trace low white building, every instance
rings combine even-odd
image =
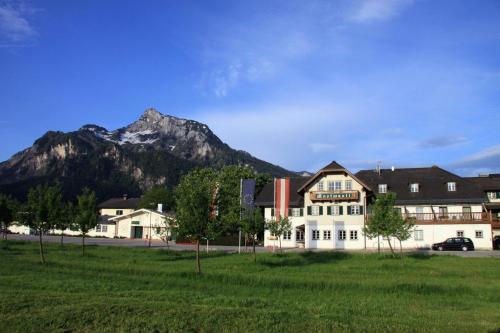
[[[175,215],[147,209],[140,209],[124,215],[116,216],[109,219],[110,222],[116,223],[116,237],[139,239],[163,239],[166,237],[171,237],[170,229],[169,227],[172,223]]]
[[[373,202],[377,193],[395,192],[397,196],[396,204],[404,217],[412,218],[415,222],[412,237],[401,244],[405,248],[428,248],[434,243],[443,241],[451,237],[470,237],[477,249],[492,249],[492,224],[484,207],[485,198],[480,188],[472,182],[437,167],[423,168],[364,170],[354,175],[336,162],[332,162],[311,177],[278,179],[272,184],[266,185],[257,198],[256,205],[264,208],[265,220],[272,220],[278,216],[289,217],[293,231],[281,237],[282,247],[297,247],[331,249],[367,249],[388,248],[388,241],[381,239],[369,239],[363,234],[363,229],[368,220],[369,204]],[[264,246],[277,246],[280,241],[266,230]],[[397,240],[391,240],[392,244],[399,246]]]

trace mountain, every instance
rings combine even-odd
[[[132,196],[140,194],[147,188],[155,184],[176,185],[183,174],[196,167],[212,167],[219,168],[226,165],[247,165],[256,171],[268,173],[273,176],[291,175],[296,173],[256,158],[244,151],[233,149],[222,141],[210,130],[208,126],[198,122],[161,114],[154,109],[147,109],[138,120],[127,126],[111,131],[96,125],[86,125],[75,131],[66,133],[57,131],[50,131],[34,142],[33,146],[17,153],[8,160],[0,164],[0,192],[11,194],[23,200],[29,188],[38,184],[61,182],[65,197],[73,197],[85,186],[95,190],[100,200],[126,193]]]

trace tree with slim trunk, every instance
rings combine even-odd
[[[82,255],[85,255],[85,238],[89,230],[95,227],[98,221],[98,217],[95,193],[87,188],[84,188],[81,195],[77,196],[77,205],[75,221],[80,230],[82,234]]]
[[[200,242],[202,239],[213,238],[220,232],[220,226],[217,221],[217,200],[218,194],[217,173],[212,169],[207,168],[203,169],[194,169],[182,178],[175,191],[176,203],[176,232],[179,237],[187,237],[196,242],[196,272],[201,274],[200,253]]]
[[[395,255],[394,250],[391,242],[391,238],[396,238],[402,240],[408,239],[411,227],[409,225],[405,225],[406,222],[401,215],[402,214],[395,209],[395,203],[396,195],[391,192],[377,195],[375,203],[373,207],[373,213],[363,230],[365,235],[370,238],[381,237],[387,239],[393,258]]]
[[[43,264],[45,263],[45,258],[43,244],[43,235],[54,227],[51,218],[54,214],[54,202],[56,198],[60,198],[60,188],[56,186],[54,187],[49,187],[46,185],[39,185],[36,187],[29,190],[27,203],[20,209],[18,214],[19,220],[21,223],[35,229],[39,237],[39,247],[40,259]]]
[[[257,235],[263,231],[265,222],[262,212],[261,208],[257,208],[252,210],[243,210],[241,224],[242,222],[242,230],[248,235],[252,238],[253,248],[253,254],[254,262],[256,262],[256,239]]]
[[[4,239],[7,239],[7,235],[9,226],[14,222],[15,218],[16,211],[18,206],[17,202],[9,196],[4,195],[0,193],[0,228]]]
[[[276,218],[267,222],[267,227],[271,234],[272,235],[278,238],[280,251],[282,254],[282,242],[281,244],[282,236],[286,233],[291,232],[292,228],[292,226],[290,221],[287,217],[279,216],[281,217],[276,217]]]
[[[60,184],[52,187],[48,188],[47,193],[48,217],[51,222],[51,224],[54,229],[61,230],[61,247],[63,242],[63,234],[68,225],[68,221],[66,217],[64,203],[63,205],[62,198],[61,189]]]

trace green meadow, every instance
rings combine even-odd
[[[448,256],[408,255],[402,259],[394,259],[384,254],[351,254],[340,252],[273,254],[259,254],[257,263],[247,254],[212,253],[202,257],[202,275],[195,274],[194,252],[178,252],[132,248],[89,246],[83,258],[79,246],[46,244],[48,264],[40,264],[36,242],[1,241],[0,246],[0,332],[113,332],[128,331],[159,332],[446,332],[500,332],[500,260],[493,258],[467,258]]]

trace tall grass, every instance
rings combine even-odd
[[[375,254],[319,253],[299,253],[282,255],[260,254],[255,265],[251,256],[215,253],[202,257],[203,275],[194,274],[194,253],[128,248],[88,246],[87,256],[82,258],[79,246],[66,246],[62,249],[56,244],[47,244],[47,265],[39,265],[36,244],[10,241],[0,243],[0,314],[0,332],[95,331],[170,331],[241,332],[246,331],[317,332],[321,331],[354,332],[366,331],[381,332],[486,332],[500,329],[500,260],[493,258],[464,258],[449,256],[408,256],[401,260]]]

